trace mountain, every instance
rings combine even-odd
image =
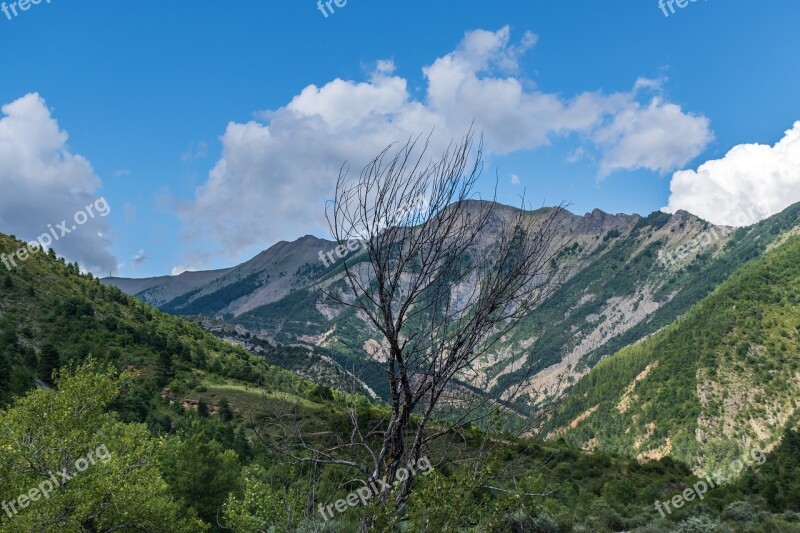
[[[746,262],[760,255],[772,241],[798,224],[800,208],[796,206],[745,230],[715,226],[688,213],[637,215],[612,215],[596,210],[580,217],[565,211],[560,215],[555,242],[566,244],[557,261],[565,273],[552,288],[550,297],[479,365],[485,391],[500,399],[511,384],[524,383],[526,395],[520,401],[535,404],[553,402],[603,358],[658,331],[680,317]],[[384,398],[382,369],[375,357],[380,338],[354,311],[321,304],[315,288],[320,285],[343,290],[341,265],[323,263],[319,257],[335,247],[334,243],[308,236],[292,243],[281,242],[249,261],[169,301],[155,295],[165,292],[169,280],[144,280],[137,282],[150,288],[136,295],[170,313],[218,318],[236,327],[227,339],[245,343],[244,335],[283,345],[304,346],[328,365],[332,372],[355,374],[365,387]],[[507,220],[519,211],[512,207],[498,206],[495,216]],[[477,247],[492,242],[497,225],[489,224]],[[131,280],[104,280],[124,289],[133,285]],[[356,263],[364,259],[357,249],[350,260]],[[466,287],[453,286],[454,296]]]
[[[183,316],[196,315],[232,318],[254,309],[282,299],[291,292],[308,286],[315,274],[322,270],[318,253],[336,245],[309,235],[293,242],[280,242],[248,261],[233,268],[211,271],[185,272],[177,276],[167,276],[143,279],[107,278],[102,281],[107,284],[116,286],[125,292],[167,312]]]
[[[552,437],[561,436],[573,444],[631,455],[643,459],[668,456],[693,466],[697,472],[709,472],[755,449],[770,451],[780,443],[786,427],[797,425],[797,410],[800,405],[800,232],[797,228],[774,243],[765,255],[740,269],[683,317],[651,337],[625,348],[600,363],[575,386],[546,427]]]
[[[230,271],[232,269],[222,269],[220,270],[193,272],[185,272],[176,276],[164,276],[155,278],[137,279],[115,278],[107,278],[109,284],[114,285],[129,294],[135,295],[140,299],[152,305],[158,306],[170,301],[179,296],[195,290],[200,287],[204,286]]]
[[[81,362],[91,354],[97,361],[140,372],[140,387],[157,394],[176,376],[191,369],[236,378],[253,377],[259,371],[281,382],[298,384],[302,381],[290,373],[268,365],[266,360],[282,357],[280,349],[257,356],[238,346],[221,340],[197,326],[153,308],[111,286],[102,284],[90,274],[83,275],[76,264],[68,264],[51,253],[35,253],[12,270],[0,269],[0,367],[7,372],[0,372],[0,405],[12,395],[20,394],[37,386],[46,386],[52,371],[71,362]],[[0,234],[0,253],[11,254],[25,244],[12,237]],[[125,416],[135,419],[148,409],[138,403]]]
[[[328,390],[266,363],[272,354],[256,356],[242,348],[223,341],[180,318],[165,314],[80,270],[77,264],[68,264],[51,251],[20,258],[12,268],[0,270],[0,503],[0,530],[11,532],[40,531],[209,531],[227,498],[242,486],[241,462],[251,461],[253,436],[247,426],[247,415],[256,407],[266,405],[273,407],[304,397],[303,415],[326,408],[312,400]],[[14,237],[0,234],[0,253],[4,258],[26,245]],[[264,389],[275,396],[265,398]]]
[[[0,513],[0,530],[29,531],[50,528],[75,530],[224,531],[359,529],[361,510],[338,516],[326,527],[317,513],[318,504],[343,498],[360,486],[348,473],[329,466],[302,467],[266,445],[275,417],[285,417],[307,445],[352,439],[351,416],[356,412],[365,432],[385,420],[385,406],[307,382],[267,363],[286,357],[303,358],[305,347],[294,357],[290,347],[277,347],[262,339],[251,339],[250,352],[220,339],[181,318],[165,314],[82,272],[51,253],[35,255],[11,271],[0,271],[0,502],[12,503],[42,482],[40,471],[30,467],[32,457],[54,472],[102,444],[104,459],[51,496],[19,514]],[[796,520],[796,507],[798,434],[790,432],[760,470],[750,468],[741,480],[710,491],[703,502],[662,518],[652,502],[668,500],[701,482],[684,465],[668,458],[643,464],[629,458],[596,450],[590,454],[560,442],[542,442],[469,428],[428,450],[436,469],[430,477],[420,477],[405,520],[409,530],[553,531],[690,530],[732,527],[791,532]],[[785,262],[796,261],[796,241],[786,241],[790,251],[767,277],[782,286]],[[223,336],[249,334],[235,325],[208,318],[205,327]],[[0,233],[0,253],[10,253],[24,244]],[[49,371],[60,366],[68,367],[54,382]],[[473,468],[474,457],[488,458],[479,472]],[[126,371],[118,380],[107,372]]]

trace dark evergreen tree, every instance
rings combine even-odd
[[[207,403],[202,399],[200,399],[197,406],[197,411],[199,416],[204,418],[209,416],[209,409]]]
[[[45,343],[42,348],[39,357],[38,370],[38,374],[41,379],[47,382],[51,382],[53,370],[60,368],[60,356],[54,345],[50,343]]]
[[[163,388],[171,379],[174,374],[173,363],[171,354],[169,351],[161,350],[159,354],[157,369],[158,385]]]
[[[11,367],[6,354],[2,347],[0,347],[0,407],[6,405],[10,399],[9,389],[10,387]]]
[[[229,404],[229,400],[224,396],[220,399],[219,406],[219,417],[222,422],[227,422],[232,420],[234,416]]]
[[[200,421],[194,421],[187,432],[182,432],[180,441],[176,442],[170,454],[165,457],[163,468],[165,477],[174,496],[186,503],[196,510],[200,517],[209,523],[216,523],[219,512],[229,495],[239,487],[240,464],[234,452],[225,450],[218,441],[210,440]]]
[[[252,458],[252,449],[245,430],[244,427],[239,427],[236,433],[233,448],[241,459],[245,460]]]

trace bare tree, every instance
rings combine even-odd
[[[368,262],[343,261],[344,277],[353,299],[339,297],[339,303],[356,307],[383,336],[392,415],[375,459],[371,478],[393,482],[404,455],[417,461],[426,442],[437,435],[426,435],[427,424],[454,379],[472,370],[473,363],[484,355],[544,298],[556,271],[552,263],[559,249],[552,247],[559,207],[535,217],[521,209],[504,218],[495,201],[476,201],[475,186],[483,168],[481,144],[474,153],[471,131],[457,144],[451,144],[439,159],[426,164],[429,140],[420,148],[414,139],[391,155],[391,146],[376,157],[354,183],[347,183],[347,172],[340,173],[335,198],[326,214],[335,241],[346,242],[357,236],[364,238]],[[413,413],[420,414],[413,434],[408,440],[406,433]],[[452,288],[466,286],[469,292],[455,297]],[[407,497],[411,483],[409,478],[400,494]]]
[[[398,479],[398,470],[423,458],[434,442],[491,413],[485,404],[507,407],[515,391],[494,399],[478,392],[486,383],[478,383],[479,367],[486,355],[547,297],[557,272],[555,260],[561,248],[554,240],[561,207],[532,211],[511,208],[480,199],[475,188],[483,169],[482,146],[471,131],[461,140],[450,144],[439,157],[430,159],[430,139],[415,138],[398,148],[390,145],[365,167],[358,179],[350,182],[344,166],[337,182],[335,198],[325,211],[333,238],[343,247],[357,239],[366,251],[342,259],[339,283],[328,283],[326,299],[353,308],[381,339],[381,359],[389,392],[389,411],[386,418],[366,423],[351,410],[352,430],[348,440],[337,437],[324,448],[292,427],[291,420],[273,420],[273,428],[295,440],[293,452],[286,452],[297,460],[340,465],[362,472],[366,485],[382,487],[374,500],[381,507],[394,495],[394,511],[401,511],[410,496],[415,475]],[[480,397],[483,403],[473,404],[466,399]]]

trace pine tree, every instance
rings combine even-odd
[[[209,416],[209,409],[207,404],[203,399],[199,399],[197,407],[197,411],[199,416],[204,418]]]
[[[173,367],[172,356],[170,352],[165,350],[159,351],[159,357],[157,367],[158,384],[162,387],[167,385],[174,374]]]
[[[222,422],[227,422],[233,419],[234,415],[229,405],[229,400],[224,396],[220,399],[219,406],[219,417]]]
[[[42,348],[39,358],[38,371],[39,377],[46,382],[50,382],[53,371],[57,369],[61,366],[60,361],[60,356],[55,346],[50,343],[46,343]]]
[[[11,367],[6,354],[0,346],[0,407],[4,406],[10,399],[9,388],[10,383]]]
[[[240,458],[245,459],[252,457],[252,450],[244,427],[239,427],[238,431],[236,432],[233,449],[234,449]]]

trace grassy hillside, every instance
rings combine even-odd
[[[800,404],[800,236],[790,236],[762,257],[739,270],[687,314],[649,339],[624,349],[604,360],[576,385],[549,423],[547,430],[554,436],[563,435],[569,443],[647,458],[668,455],[701,471],[711,471],[754,447],[769,450],[775,447]]]
[[[76,264],[66,264],[53,254],[35,254],[13,270],[0,269],[0,370],[0,403],[7,403],[12,395],[20,394],[34,387],[36,383],[48,382],[53,370],[67,364],[80,363],[90,354],[101,363],[112,363],[119,369],[139,372],[135,387],[122,397],[120,408],[125,418],[144,421],[144,417],[153,414],[148,401],[153,397],[159,397],[163,387],[184,388],[187,383],[196,381],[195,374],[204,372],[253,382],[260,381],[280,390],[311,391],[315,386],[268,364],[264,357],[256,357],[242,348],[220,340],[199,327],[155,309],[113,287],[104,285],[90,275],[81,274]],[[9,253],[23,244],[0,233],[0,253]]]
[[[357,406],[364,431],[385,420],[385,408],[299,379],[239,347],[220,341],[196,326],[160,312],[50,256],[38,254],[13,271],[0,273],[0,380],[5,410],[0,408],[0,498],[6,503],[36,486],[38,469],[55,469],[103,443],[111,459],[98,464],[50,498],[12,517],[0,513],[0,529],[24,532],[48,526],[79,531],[119,530],[182,531],[222,530],[249,531],[352,531],[367,508],[357,508],[325,525],[316,511],[317,504],[335,501],[359,486],[349,471],[327,467],[319,469],[290,462],[262,441],[271,414],[289,415],[311,444],[318,439],[347,439],[349,434],[348,406]],[[646,465],[607,453],[585,453],[561,443],[510,442],[502,431],[490,436],[474,428],[450,436],[427,452],[435,461],[435,473],[421,480],[418,493],[396,527],[398,531],[611,531],[640,528],[657,532],[694,519],[718,524],[740,520],[724,516],[728,506],[746,503],[758,516],[745,518],[758,527],[768,524],[790,532],[792,517],[773,517],[764,511],[768,503],[748,500],[747,494],[733,486],[717,490],[704,508],[688,509],[662,520],[651,503],[697,481],[687,467],[669,459]],[[781,472],[752,473],[751,485],[772,487],[770,510],[783,510],[794,493],[794,477]],[[474,470],[472,461],[490,440],[500,445],[480,470]],[[19,247],[21,242],[0,235],[0,254]],[[54,382],[50,370],[61,365],[67,367]],[[781,453],[793,455],[791,446]]]

